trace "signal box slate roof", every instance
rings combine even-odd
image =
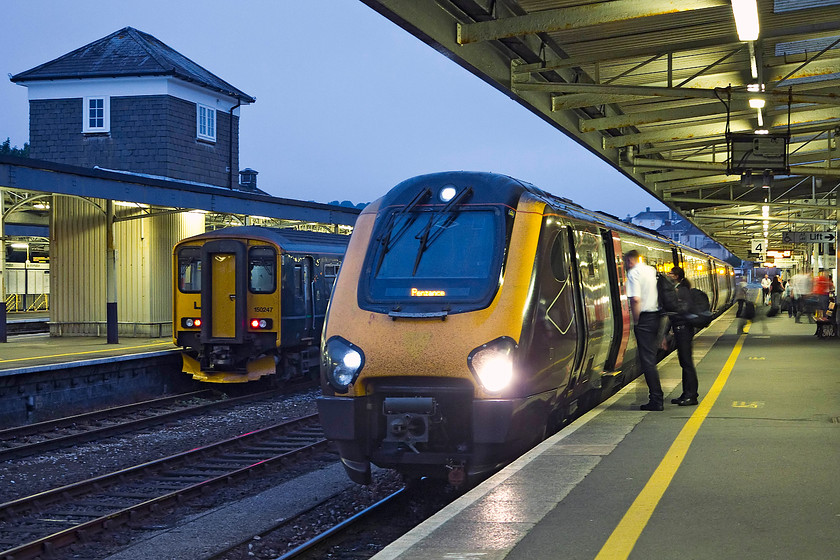
[[[44,64],[18,74],[11,78],[12,83],[51,80],[120,77],[159,76],[170,76],[193,83],[235,98],[244,103],[254,103],[255,98],[241,91],[152,36],[131,27],[126,27],[109,35]]]

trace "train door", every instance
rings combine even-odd
[[[544,219],[539,241],[534,282],[538,293],[533,309],[533,319],[525,321],[520,347],[528,347],[522,354],[528,361],[524,366],[533,373],[533,381],[536,392],[555,390],[558,395],[573,387],[577,372],[577,365],[582,361],[583,349],[586,342],[579,325],[582,315],[582,308],[576,295],[577,287],[574,277],[567,228],[559,226],[553,215]]]
[[[304,313],[304,321],[303,338],[314,338],[315,334],[315,319],[313,273],[314,262],[312,256],[306,256],[300,261],[301,271],[301,283]]]
[[[607,230],[601,230],[606,254],[607,274],[613,317],[613,335],[604,369],[608,371],[620,369],[623,364],[624,354],[630,335],[630,312],[629,303],[626,299],[622,300],[621,295],[626,279],[626,273],[621,250],[621,243],[618,234]]]
[[[241,343],[245,324],[245,309],[247,301],[247,292],[245,268],[246,264],[246,248],[243,242],[231,240],[218,240],[206,243],[202,249],[202,262],[207,263],[202,270],[202,285],[206,287],[201,293],[202,324],[201,339],[202,343]]]
[[[710,303],[711,311],[714,312],[718,309],[719,293],[719,288],[717,280],[717,270],[711,259],[707,259],[706,262],[710,281],[709,292],[712,296],[710,299]]]
[[[599,229],[582,225],[572,230],[572,239],[579,282],[579,291],[582,302],[585,321],[586,350],[581,365],[579,383],[591,382],[594,388],[600,388],[600,381],[615,330],[605,245],[604,240]]]

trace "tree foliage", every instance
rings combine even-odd
[[[0,155],[8,155],[22,157],[29,157],[29,143],[24,143],[23,148],[19,148],[16,146],[12,147],[9,136],[0,146]]]

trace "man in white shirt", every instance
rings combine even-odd
[[[660,320],[656,273],[654,268],[642,262],[638,251],[632,250],[625,255],[626,265],[628,269],[626,289],[634,321],[634,330],[640,367],[649,389],[649,403],[640,406],[640,410],[663,411],[664,395],[658,373],[656,361]]]
[[[762,288],[763,302],[764,305],[768,305],[770,297],[770,289],[772,282],[768,274],[765,274],[764,278],[761,279],[760,284]]]

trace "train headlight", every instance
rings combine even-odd
[[[508,337],[502,337],[483,345],[472,351],[467,360],[469,368],[483,386],[488,392],[495,393],[502,391],[510,385],[514,378],[513,361],[516,344],[514,340]]]
[[[326,344],[325,350],[322,356],[322,360],[325,367],[326,379],[332,388],[341,393],[346,392],[351,384],[355,381],[364,365],[364,354],[361,349],[340,337],[332,337]]]

